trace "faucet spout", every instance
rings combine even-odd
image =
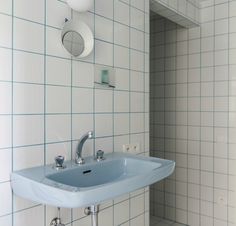
[[[76,155],[75,160],[76,164],[84,164],[84,159],[82,157],[82,150],[83,146],[87,139],[92,139],[93,137],[93,131],[90,131],[86,133],[80,138],[76,151]]]

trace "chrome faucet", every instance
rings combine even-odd
[[[93,137],[93,131],[90,131],[86,133],[80,138],[76,151],[76,153],[75,160],[76,164],[84,164],[84,159],[82,157],[82,149],[84,144],[87,139],[92,139]]]

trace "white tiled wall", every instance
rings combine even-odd
[[[68,159],[74,158],[75,147],[81,135],[88,130],[94,130],[96,139],[87,142],[84,148],[84,155],[91,155],[94,149],[102,149],[106,152],[121,151],[122,144],[132,142],[141,142],[140,154],[149,155],[149,23],[149,0],[134,1],[130,0],[95,0],[94,9],[87,13],[79,14],[71,10],[63,0],[0,0],[0,154],[1,158],[0,171],[0,226],[46,226],[56,214],[56,209],[16,197],[11,192],[9,175],[11,171],[53,162],[54,156],[62,153]],[[108,226],[138,226],[149,226],[149,193],[148,189],[142,189],[101,205],[102,210],[99,215],[99,225]],[[77,20],[81,19],[86,22],[95,33],[95,47],[93,53],[85,59],[79,60],[71,57],[63,48],[60,42],[60,34],[65,18],[73,18]],[[94,64],[103,64],[115,67],[117,84],[116,89],[95,89],[93,82]],[[62,220],[68,225],[90,225],[90,218],[84,216],[83,209],[62,209]]]
[[[236,203],[235,194],[236,190],[235,147],[236,134],[235,129],[235,81],[236,65],[235,38],[236,16],[235,11],[236,1],[217,1],[208,0],[202,2],[201,16],[202,22],[200,27],[185,29],[165,19],[158,17],[152,19],[151,26],[151,83],[151,135],[151,149],[153,155],[176,160],[176,172],[164,182],[155,185],[152,190],[151,197],[151,213],[192,226],[231,226],[236,225]]]

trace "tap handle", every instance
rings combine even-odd
[[[96,154],[96,160],[99,161],[106,159],[104,157],[104,151],[100,150],[98,150]]]
[[[64,165],[63,164],[65,159],[64,156],[59,155],[55,157],[55,167],[59,169],[60,168],[64,168]]]

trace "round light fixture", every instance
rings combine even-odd
[[[76,57],[81,58],[88,56],[92,51],[94,46],[94,39],[92,31],[90,29],[84,22],[80,21],[72,21],[74,20],[68,21],[66,20],[65,24],[62,30],[61,37],[62,44],[67,52],[69,52],[72,56]]]
[[[93,7],[93,0],[67,0],[67,4],[74,10],[78,11],[79,12],[85,12],[89,10]]]

